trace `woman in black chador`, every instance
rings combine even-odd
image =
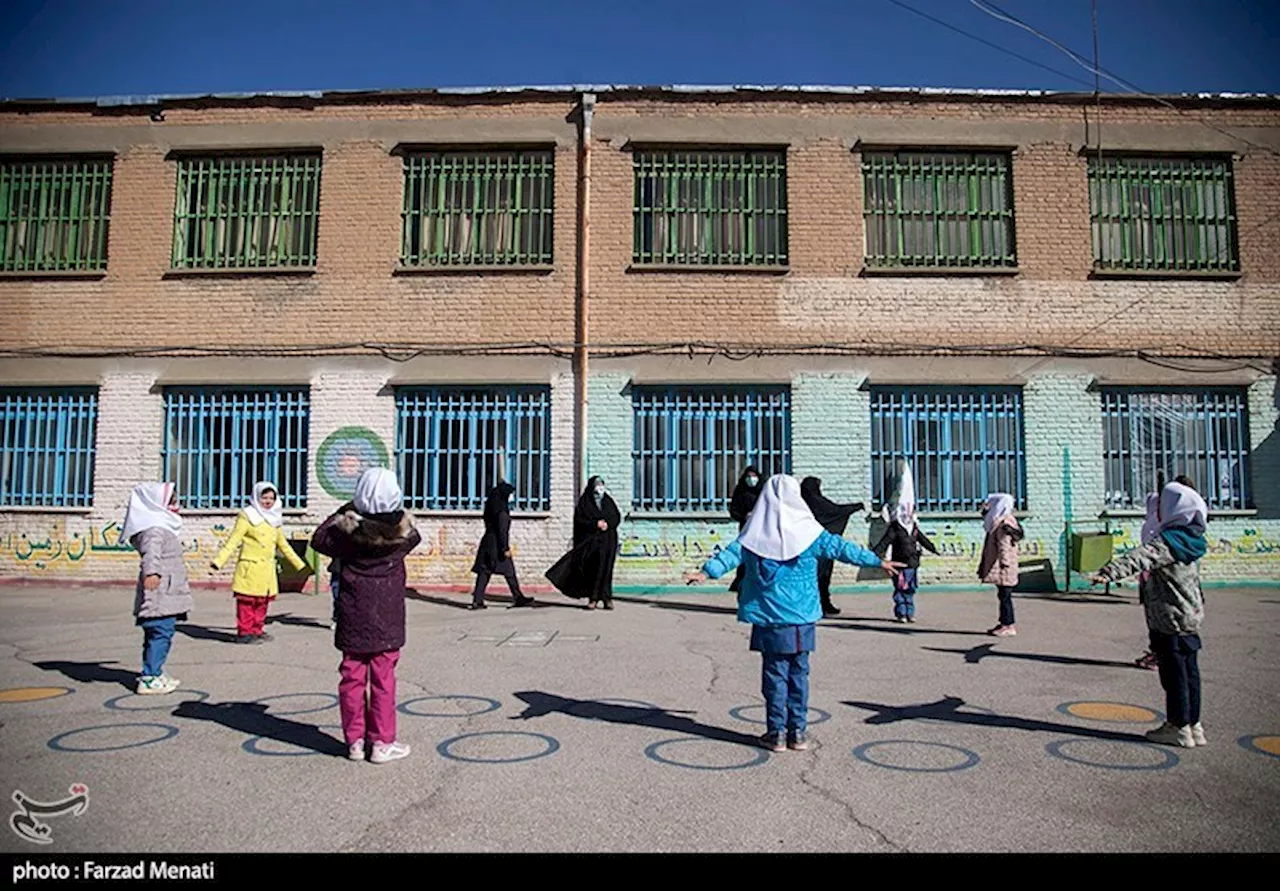
[[[732,494],[729,509],[730,518],[738,523],[740,533],[744,528],[748,518],[756,503],[763,487],[763,481],[757,469],[753,466],[748,466],[743,472]],[[740,564],[729,590],[736,593],[740,589],[745,568],[744,564]]]
[[[476,557],[472,570],[477,575],[471,610],[485,609],[484,594],[491,576],[496,574],[503,575],[514,598],[513,606],[520,607],[532,605],[533,599],[523,595],[520,589],[509,544],[510,518],[510,500],[515,491],[514,485],[501,481],[489,492],[484,509],[485,532],[479,543]]]
[[[621,518],[617,505],[607,492],[603,480],[597,476],[590,479],[578,502],[574,517],[574,547],[546,572],[546,576],[564,595],[577,599],[588,598],[588,608],[595,609],[601,601],[605,609],[612,610],[612,580],[619,544],[618,528]]]
[[[802,496],[817,521],[829,532],[842,537],[851,515],[863,509],[864,503],[838,504],[826,498],[820,491],[821,479],[809,477],[802,482],[801,488]],[[818,578],[822,609],[824,616],[837,616],[841,612],[831,601],[830,587],[835,562],[831,560],[819,559]]]

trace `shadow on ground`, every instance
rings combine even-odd
[[[412,588],[408,588],[405,595],[409,599],[449,607],[454,609],[469,610],[470,599],[462,601],[442,596],[424,593]],[[583,609],[579,604],[548,601],[535,598],[533,604],[523,609],[561,608]],[[510,595],[500,595],[486,594],[484,599],[490,608],[496,608],[501,604],[511,609],[515,599]]]
[[[948,696],[936,702],[901,706],[859,701],[841,701],[843,705],[876,713],[866,719],[865,724],[882,725],[923,719],[990,728],[1073,735],[1093,739],[1126,742],[1147,742],[1142,734],[1111,731],[1073,725],[995,714],[959,711],[965,703],[960,697]]]
[[[137,681],[138,672],[108,667],[108,666],[120,664],[114,660],[94,662],[75,662],[55,660],[32,663],[38,668],[45,671],[59,672],[68,678],[81,683],[116,683],[133,692]]]
[[[702,724],[690,718],[680,717],[694,712],[668,710],[657,707],[645,707],[638,705],[624,705],[598,701],[567,698],[539,691],[526,691],[513,694],[527,704],[526,710],[511,720],[527,720],[555,713],[559,713],[583,719],[653,728],[746,746],[759,747],[758,737],[740,733],[726,728]]]
[[[238,702],[213,703],[188,701],[179,705],[172,713],[174,717],[213,722],[251,736],[257,736],[311,750],[321,754],[343,757],[347,754],[345,743],[329,735],[315,726],[267,714],[268,705],[264,703]]]
[[[183,623],[176,626],[176,631],[190,638],[200,640],[207,640],[224,643],[235,643],[239,636],[233,631],[227,631],[189,623]]]
[[[290,613],[283,613],[281,614],[268,616],[266,620],[265,624],[278,624],[290,626],[309,627],[323,629],[328,629],[328,623],[314,618],[294,616]]]
[[[996,644],[990,643],[977,646],[968,650],[928,647],[921,648],[933,652],[959,654],[964,656],[966,663],[977,664],[986,658],[1003,658],[1052,664],[1122,668],[1144,670],[1132,662],[1122,662],[1045,654],[999,652],[994,650]]]

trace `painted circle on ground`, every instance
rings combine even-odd
[[[182,702],[203,702],[211,696],[208,692],[192,689],[180,689],[162,697],[140,695],[135,693],[128,693],[108,699],[102,704],[107,708],[118,711],[133,712],[167,709],[172,707],[175,698],[194,695],[196,699],[181,699]],[[165,700],[163,704],[142,706],[128,706],[121,703],[128,701],[146,701],[155,699],[161,699]]]
[[[746,717],[742,713],[748,710],[765,710],[765,704],[757,704],[733,707],[729,711],[729,715],[735,719],[754,724],[766,725],[767,721]],[[808,719],[808,724],[813,725],[823,723],[831,718],[831,714],[819,708],[810,706],[807,711],[809,716],[817,715]]]
[[[326,710],[337,706],[339,701],[337,695],[330,693],[292,693],[288,694],[281,694],[264,697],[254,701],[250,704],[265,704],[272,700],[306,697],[325,697],[332,700],[328,705],[312,708],[297,709],[288,711],[274,710],[268,705],[268,712],[275,716],[307,714]]]
[[[680,737],[656,742],[646,747],[644,753],[649,759],[661,764],[696,770],[709,771],[742,770],[768,762],[770,756],[769,752],[761,748],[754,749],[749,760],[742,763],[719,765],[700,764],[681,761],[659,754],[660,750],[667,746],[685,743],[718,743],[722,741],[694,736],[690,737]],[[735,743],[725,743],[736,749],[751,749],[749,747]]]
[[[57,698],[73,693],[75,688],[63,687],[19,687],[0,690],[0,703],[17,703],[39,701]]]
[[[1147,707],[1118,702],[1102,701],[1078,701],[1061,704],[1056,708],[1060,713],[1073,717],[1095,721],[1113,723],[1131,723],[1136,724],[1163,721],[1163,716],[1160,712]]]
[[[664,712],[662,708],[646,701],[634,700],[623,698],[598,698],[578,702],[564,710],[568,713],[578,717],[591,717],[580,714],[587,706],[596,705],[608,707],[613,706],[624,708],[631,708],[638,707],[645,712]]]
[[[882,768],[909,772],[930,773],[954,772],[972,768],[980,762],[978,754],[972,751],[955,745],[919,740],[909,740],[901,739],[873,741],[859,745],[852,750],[852,754],[861,761]],[[918,766],[874,760],[868,753],[875,749],[888,746],[915,747],[943,750],[958,754],[962,759],[957,763],[934,766]]]
[[[470,717],[495,711],[501,708],[501,703],[497,700],[486,697],[457,694],[426,696],[409,700],[397,706],[397,711],[406,715],[422,717]],[[478,710],[459,712],[440,712],[414,711],[409,707],[416,703],[434,701],[460,701],[465,700],[486,704]]]
[[[1237,742],[1245,749],[1253,752],[1275,758],[1280,758],[1280,736],[1274,735],[1242,736]]]
[[[486,764],[502,764],[524,762],[548,756],[559,750],[560,744],[556,739],[545,734],[517,731],[483,731],[456,736],[445,740],[437,746],[438,753],[444,757],[457,761]],[[499,758],[486,757],[482,758],[455,754],[453,748],[463,742],[480,738],[500,737],[520,737],[542,741],[545,746],[544,750],[527,755]]]
[[[388,467],[387,447],[375,432],[364,427],[350,426],[336,430],[325,439],[318,451],[316,461],[317,476],[323,488],[335,498],[348,499],[352,497],[357,482],[365,470],[374,467]]]
[[[1051,742],[1046,746],[1046,751],[1056,758],[1078,764],[1105,769],[1131,771],[1164,770],[1172,768],[1180,762],[1179,757],[1168,747],[1138,741],[1102,740],[1073,738]],[[1066,752],[1067,747],[1081,746],[1108,747],[1102,750],[1116,752],[1115,746],[1123,747],[1123,751],[1133,756],[1129,763],[1093,759]],[[1148,752],[1154,759],[1146,757]]]
[[[105,725],[96,725],[69,731],[54,737],[47,743],[48,747],[56,751],[78,753],[101,753],[142,747],[164,741],[178,735],[180,729],[170,725],[155,723],[141,722]],[[160,731],[160,735],[119,745],[95,746],[68,746],[66,740],[83,734],[101,731],[118,731],[127,728],[143,728]]]
[[[293,757],[328,754],[327,753],[262,736],[252,736],[241,745],[244,751],[254,755],[276,757]],[[260,744],[265,741],[289,747],[291,750],[281,751],[268,748],[262,748]],[[315,725],[316,730],[330,729],[337,730],[341,735],[342,729],[340,725]],[[345,739],[337,739],[337,745],[344,749],[346,748]]]

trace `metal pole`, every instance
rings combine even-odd
[[[581,100],[581,123],[579,152],[578,229],[575,350],[574,354],[575,402],[575,474],[579,488],[585,485],[587,448],[587,403],[589,360],[589,264],[590,224],[590,164],[591,128],[596,96],[591,93],[583,93]]]

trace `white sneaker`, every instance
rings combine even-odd
[[[370,761],[375,764],[381,764],[407,757],[411,751],[409,745],[396,742],[389,743],[375,743]]]
[[[163,675],[151,677],[139,676],[136,691],[137,695],[161,695],[171,693],[176,689],[176,685]]]
[[[1166,721],[1161,727],[1146,733],[1146,738],[1153,743],[1189,748],[1195,747],[1196,743],[1190,726],[1178,727]]]
[[[349,746],[349,751],[348,756],[350,761],[364,761],[366,753],[364,740],[359,740]]]
[[[162,672],[161,678],[169,688],[170,693],[181,685],[181,681]]]
[[[1191,733],[1195,744],[1198,747],[1207,745],[1207,740],[1201,723],[1198,722],[1190,726]]]

